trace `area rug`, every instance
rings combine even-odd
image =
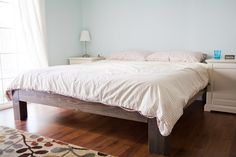
[[[109,155],[99,152],[91,150],[78,146],[77,146],[52,139],[37,135],[32,134],[18,130],[13,129],[6,127],[0,126],[0,157],[111,157],[111,155]]]

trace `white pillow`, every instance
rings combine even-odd
[[[114,60],[125,60],[140,61],[145,61],[147,56],[151,54],[152,53],[154,52],[148,51],[136,51],[132,50],[130,51],[124,51],[113,53],[109,56],[108,55],[107,59]]]
[[[169,62],[170,61],[169,54],[168,52],[157,52],[153,53],[147,56],[146,59],[148,61],[158,61]]]
[[[170,57],[169,55],[170,62],[201,62],[205,60],[206,59],[206,55],[204,53],[200,52],[183,51],[182,51],[174,51],[170,52]]]
[[[187,51],[160,51],[149,55],[146,59],[149,61],[161,61],[178,62],[201,62],[205,60],[207,55],[201,52]]]

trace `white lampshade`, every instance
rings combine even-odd
[[[80,41],[91,41],[90,35],[88,31],[85,30],[81,32],[80,37]]]

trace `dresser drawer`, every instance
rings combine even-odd
[[[74,59],[70,59],[69,63],[72,65],[75,64],[79,64],[91,62],[93,61],[80,60]]]
[[[213,101],[212,101],[214,105],[224,106],[235,107],[236,109],[236,100],[226,99],[214,99],[213,97]]]
[[[74,64],[78,64],[87,63],[94,62],[105,59],[101,57],[72,57],[74,58],[69,58],[69,63],[70,65]]]
[[[209,66],[210,82],[211,86],[208,90],[207,99],[207,104],[205,105],[205,109],[206,111],[217,110],[215,111],[229,112],[236,113],[236,63],[235,61],[217,60],[210,60],[209,62]]]
[[[236,69],[213,69],[212,75],[211,78],[213,85],[213,92],[219,92],[226,93],[234,95],[234,96],[236,100]]]
[[[236,64],[229,63],[225,64],[227,63],[222,64],[224,63],[215,63],[217,64],[213,64],[213,69],[236,69]]]

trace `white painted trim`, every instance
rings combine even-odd
[[[4,104],[1,104],[0,107],[0,111],[3,110],[8,109],[13,107],[12,103],[8,103]]]

